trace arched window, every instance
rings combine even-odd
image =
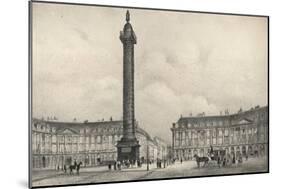
[[[194,149],[193,152],[194,156],[196,153],[198,156],[197,151],[197,149]]]
[[[102,140],[101,142],[101,136],[97,136],[97,143],[100,144],[101,144]]]

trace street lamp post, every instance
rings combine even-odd
[[[149,171],[149,149],[148,136],[147,138],[147,159],[146,157],[147,161],[147,171]]]
[[[164,151],[164,146],[162,146],[162,155],[163,167],[165,168],[166,167],[165,162],[166,164],[165,160]]]

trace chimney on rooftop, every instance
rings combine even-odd
[[[254,109],[257,109],[261,106],[258,105],[254,107],[256,108]]]

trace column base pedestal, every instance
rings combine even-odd
[[[126,160],[130,160],[134,161],[139,160],[139,154],[140,156],[139,149],[140,148],[139,141],[136,139],[126,139],[122,138],[117,144],[117,160],[120,161]]]

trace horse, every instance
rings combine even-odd
[[[70,175],[73,174],[73,170],[75,170],[77,165],[75,164],[73,165],[69,165]]]
[[[204,167],[206,166],[204,165],[207,165],[209,161],[209,158],[207,157],[199,157],[196,153],[194,156],[196,159],[197,165],[199,169],[200,167],[200,162],[204,162],[203,168]]]
[[[76,170],[77,175],[79,175],[80,166],[82,165],[82,162],[79,162],[79,164],[70,165],[69,167],[70,171],[70,174],[73,174],[73,170]]]
[[[77,175],[79,175],[80,165],[81,167],[82,163],[81,161],[77,164],[76,169]]]

